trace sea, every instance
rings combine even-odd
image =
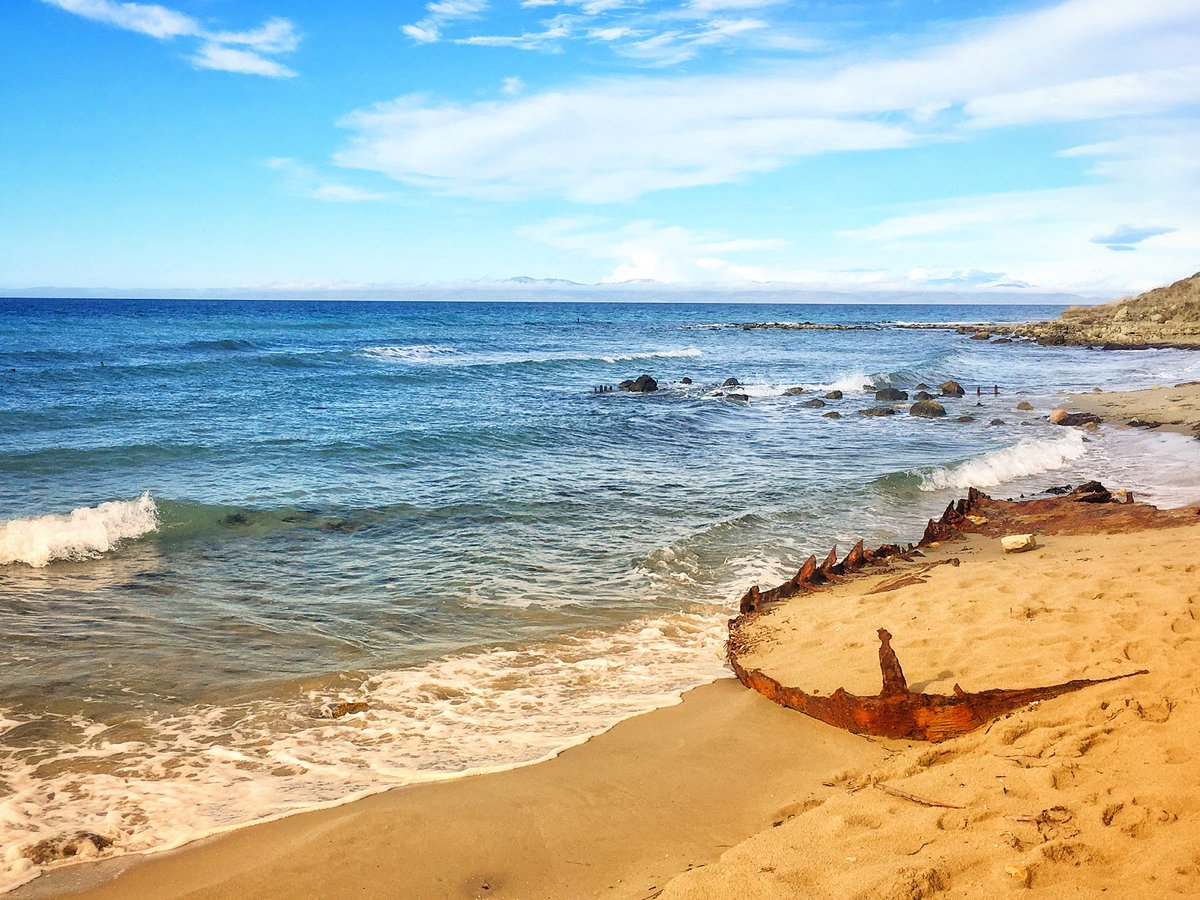
[[[1023,321],[1056,316],[1061,307],[850,304],[4,300],[0,303],[0,890],[34,878],[46,864],[167,849],[208,834],[417,782],[513,767],[548,758],[629,716],[677,702],[683,691],[729,674],[722,657],[726,622],[745,588],[787,579],[810,553],[919,538],[925,522],[972,485],[1001,497],[1095,478],[1167,507],[1200,500],[1200,443],[1182,435],[1107,427],[1093,433],[1046,423],[1063,392],[1130,388],[1200,379],[1200,354],[1168,350],[1118,352],[978,341],[953,329],[908,329],[901,324]],[[967,388],[943,420],[860,416],[881,386],[938,385],[950,378]],[[112,845],[54,862],[79,831]],[[644,374],[659,382],[655,393],[598,390]],[[760,322],[856,326],[831,330],[741,327]]]

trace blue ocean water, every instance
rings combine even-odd
[[[1146,480],[1144,460],[1164,438],[1082,434],[1043,422],[1061,391],[1183,380],[1200,370],[1195,356],[1178,350],[1121,353],[980,342],[950,330],[900,330],[894,322],[1024,321],[1057,315],[1058,307],[567,303],[463,303],[0,300],[0,629],[8,652],[0,663],[0,764],[10,792],[0,798],[0,842],[9,885],[36,872],[24,853],[33,842],[83,828],[112,838],[115,852],[164,848],[216,829],[417,780],[535,760],[722,673],[722,627],[732,602],[750,582],[774,583],[829,545],[915,539],[924,520],[972,483],[1006,494],[1106,474],[1153,496],[1170,485]],[[954,377],[970,389],[944,421],[857,416],[876,401],[863,386],[937,384]],[[740,323],[768,321],[872,325],[866,330],[741,329]],[[593,391],[644,372],[661,383],[653,395]],[[368,712],[331,720],[322,712],[341,699],[368,702]],[[836,387],[845,396],[818,409],[802,405]]]

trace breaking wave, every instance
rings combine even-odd
[[[35,568],[46,567],[52,560],[83,560],[113,550],[123,541],[138,538],[158,528],[159,518],[155,502],[148,492],[133,500],[104,502],[94,507],[80,507],[67,514],[50,514],[30,518],[11,520],[0,524],[0,565],[23,563]]]
[[[597,361],[611,364],[623,361],[662,358],[697,358],[703,355],[698,348],[668,349],[626,352],[605,355],[565,351],[551,352],[535,355],[516,353],[480,353],[462,352],[452,346],[428,345],[385,345],[365,348],[364,355],[382,362],[417,364],[433,364],[460,367],[514,365],[565,362],[580,362]]]
[[[1044,439],[1026,439],[1014,446],[986,453],[981,456],[955,465],[937,468],[922,474],[920,490],[933,491],[951,488],[963,489],[973,486],[983,488],[995,486],[1020,478],[1063,469],[1086,453],[1084,434],[1074,429],[1068,429],[1062,435]]]

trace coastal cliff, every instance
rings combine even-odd
[[[1014,328],[1011,333],[1050,344],[1089,344],[1119,347],[1134,346],[1188,346],[1200,348],[1200,272],[1190,277],[1133,297],[1098,306],[1077,306],[1066,309],[1057,320],[1030,323]]]

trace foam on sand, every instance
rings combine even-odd
[[[147,491],[134,500],[105,502],[93,507],[80,507],[65,515],[50,514],[0,523],[0,566],[21,563],[37,568],[46,567],[52,560],[83,560],[113,550],[123,541],[137,538],[157,529],[159,522],[157,507]]]

